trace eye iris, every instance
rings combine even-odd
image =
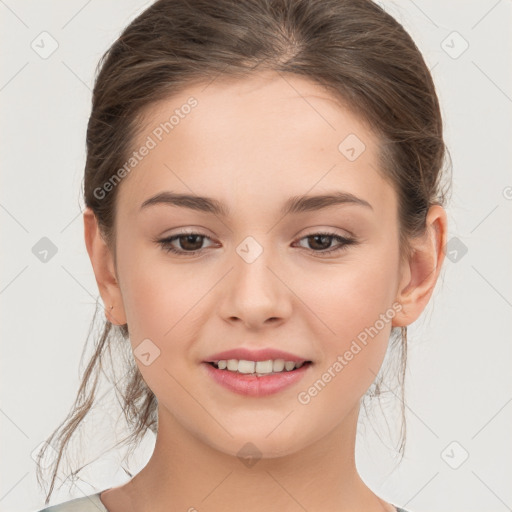
[[[321,247],[315,247],[320,250],[328,248],[330,246],[331,236],[325,235],[319,234],[321,235],[313,235],[308,237],[308,241],[314,240],[314,242],[311,247],[314,249],[317,241],[318,239],[322,239],[327,240],[327,244],[322,246],[320,242]]]
[[[188,235],[183,235],[179,237],[180,243],[181,248],[187,250],[193,251],[198,250],[201,248],[202,242],[204,237],[201,235],[190,234]],[[193,240],[195,239],[199,239],[199,243],[196,242],[194,245]],[[188,243],[192,241],[192,247],[188,246]],[[184,238],[186,240],[185,244],[181,243]]]

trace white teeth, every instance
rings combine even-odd
[[[238,372],[247,374],[248,373],[254,373],[256,362],[253,361],[241,360],[238,363]]]
[[[269,360],[265,361],[260,361],[256,362],[255,367],[256,374],[257,373],[263,374],[272,373],[273,369],[273,364],[272,360]]]
[[[273,372],[280,372],[284,369],[285,363],[286,362],[282,359],[276,359],[273,363]]]
[[[295,363],[290,361],[286,361],[285,364],[285,369],[288,371],[290,371],[294,369],[295,367]]]
[[[283,370],[290,371],[303,366],[304,362],[300,362],[296,363],[292,361],[286,361],[282,359],[259,361],[228,359],[230,360],[220,360],[215,364],[219,369],[246,374],[266,375],[269,374],[282,372]]]
[[[238,360],[232,359],[228,360],[227,361],[227,369],[231,371],[237,371],[238,369]]]

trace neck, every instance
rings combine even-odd
[[[130,481],[124,487],[126,501],[135,511],[184,511],[233,512],[237,511],[254,512],[264,510],[285,512],[326,510],[340,512],[354,512],[360,510],[371,512],[394,511],[395,509],[376,496],[364,483],[358,475],[355,464],[355,441],[359,409],[354,409],[342,424],[327,435],[298,452],[283,457],[254,459],[252,463],[219,451],[193,436],[164,409],[160,407],[158,435],[154,451],[147,465]]]

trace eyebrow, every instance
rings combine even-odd
[[[334,193],[312,196],[305,195],[301,196],[293,196],[286,201],[281,210],[282,215],[320,210],[331,206],[348,204],[364,206],[372,210],[374,209],[369,202],[350,193],[344,192],[334,192]],[[230,213],[225,204],[215,199],[207,197],[188,194],[179,194],[165,191],[157,194],[151,197],[143,202],[140,209],[142,210],[154,205],[168,205],[186,208],[206,213],[210,213],[223,217],[227,217]]]

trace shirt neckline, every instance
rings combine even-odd
[[[102,512],[109,512],[109,511],[106,507],[101,500],[100,495],[104,492],[108,490],[112,489],[112,487],[101,490],[97,493],[93,494],[92,497],[96,502],[96,503],[100,508]],[[393,504],[393,506],[396,510],[398,512],[407,512],[406,510],[399,507]]]
[[[112,487],[101,490],[92,496],[95,502],[95,504],[99,506],[102,512],[109,512],[109,511],[106,507],[101,500],[100,496],[103,492],[111,489]]]

